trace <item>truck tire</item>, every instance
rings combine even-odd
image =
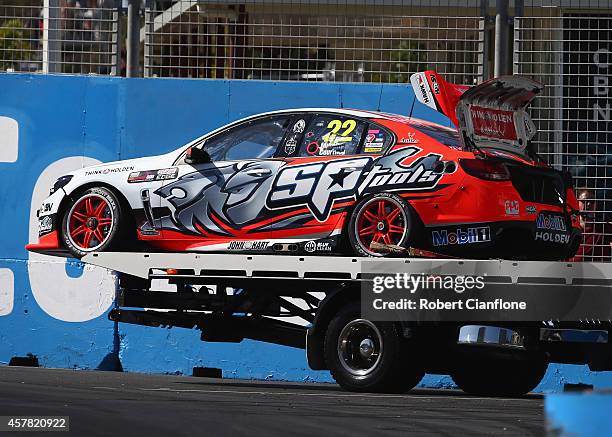
[[[418,384],[424,374],[423,368],[417,354],[410,356],[410,350],[414,351],[405,340],[401,338],[394,323],[388,322],[374,322],[361,318],[360,303],[353,303],[342,308],[329,324],[325,335],[324,352],[326,363],[333,377],[340,386],[349,391],[370,392],[402,393],[408,391]]]
[[[547,359],[539,357],[516,359],[485,359],[472,360],[463,363],[452,373],[452,377],[455,382],[464,392],[475,395],[484,396],[514,397],[523,395],[535,389],[544,376],[548,367]]]

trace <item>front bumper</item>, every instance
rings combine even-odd
[[[62,246],[59,239],[59,235],[58,231],[54,230],[39,237],[38,243],[31,243],[25,246],[26,250],[33,252],[49,255],[60,256],[71,256]]]

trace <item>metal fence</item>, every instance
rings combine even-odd
[[[539,130],[535,144],[540,155],[557,168],[568,170],[573,174],[578,195],[586,199],[582,206],[587,212],[584,217],[586,230],[585,235],[585,258],[596,261],[609,261],[612,241],[612,130],[611,96],[612,52],[612,12],[604,10],[587,13],[557,9],[548,11],[536,10],[530,11],[534,16],[517,17],[514,21],[514,73],[533,77],[546,85],[544,94],[536,99],[530,112]],[[543,12],[550,16],[542,16]]]
[[[12,0],[10,4],[0,4],[0,71],[100,74],[117,74],[120,59],[119,52],[119,11],[116,0],[96,0],[79,2],[74,0],[45,0],[27,1]]]
[[[411,73],[434,67],[451,79],[463,83],[474,83],[483,79],[484,21],[477,6],[481,0],[458,2],[466,6],[438,10],[421,6],[416,1],[396,2],[320,2],[282,3],[262,1],[238,4],[200,0],[179,0],[160,8],[159,2],[147,1],[144,31],[140,33],[144,46],[144,76],[210,78],[382,82],[407,82]]]
[[[546,84],[544,94],[538,97],[530,111],[540,131],[534,142],[539,153],[553,166],[572,171],[579,194],[585,198],[586,249],[585,259],[609,261],[612,226],[612,111],[611,104],[612,0],[509,0],[513,31],[510,44],[494,47],[496,1],[490,0],[244,0],[238,3],[227,0],[143,0],[140,23],[141,73],[146,77],[169,77],[406,83],[411,73],[434,68],[453,83],[474,84],[492,76],[493,52],[512,54],[512,72],[532,77]],[[121,0],[8,0],[0,4],[0,70],[73,73],[124,74],[121,30],[126,20]]]

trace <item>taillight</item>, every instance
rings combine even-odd
[[[502,162],[493,160],[483,159],[460,159],[459,162],[462,169],[468,174],[481,179],[495,181],[506,181],[510,180],[510,174],[506,166]]]

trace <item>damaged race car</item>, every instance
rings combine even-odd
[[[40,240],[26,249],[42,253],[78,257],[94,251],[134,250],[327,254],[383,256],[382,247],[417,248],[439,254],[472,258],[543,259],[557,260],[572,257],[581,242],[581,229],[570,175],[547,166],[536,154],[530,141],[536,130],[525,109],[542,88],[542,84],[517,76],[499,77],[472,88],[448,83],[433,70],[413,75],[411,81],[418,101],[448,116],[457,130],[406,116],[359,110],[331,109],[290,109],[251,116],[215,130],[168,154],[87,167],[58,178],[38,212]]]

